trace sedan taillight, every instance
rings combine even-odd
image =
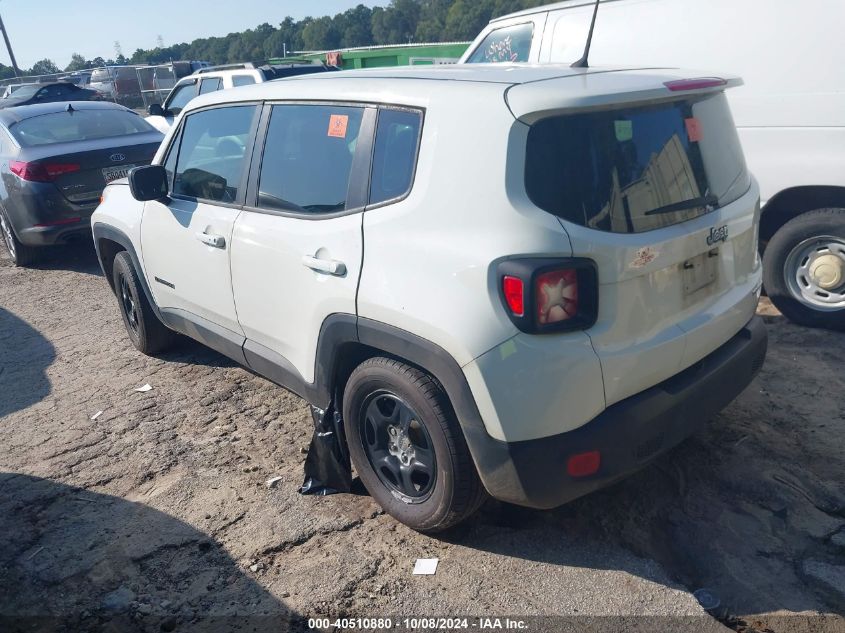
[[[591,260],[580,258],[562,259],[521,259],[502,262],[499,266],[500,292],[507,313],[513,323],[523,332],[538,334],[589,328],[596,322],[598,307],[598,278],[596,264]]]
[[[52,182],[58,177],[65,174],[78,171],[82,168],[79,164],[39,162],[35,161],[10,161],[10,170],[21,179],[32,182]]]

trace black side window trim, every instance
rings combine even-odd
[[[246,198],[250,172],[252,152],[249,143],[255,144],[256,136],[263,111],[261,102],[232,102],[223,104],[218,104],[193,110],[187,115],[183,117],[161,164],[165,165],[172,151],[177,151],[176,164],[174,171],[174,181],[179,162],[179,154],[185,123],[189,117],[202,112],[227,107],[252,106],[255,110],[247,140],[248,144],[244,155],[244,162],[236,200],[230,203],[172,193],[172,183],[169,183],[169,196],[174,199],[205,203],[220,207],[243,208]]]
[[[310,220],[324,220],[362,212],[366,207],[368,200],[373,149],[377,115],[377,108],[371,104],[350,102],[299,101],[265,103],[252,157],[246,201],[243,210],[264,214]],[[260,174],[271,114],[274,106],[307,105],[321,106],[330,105],[361,108],[363,112],[362,120],[350,174],[347,198],[347,208],[341,211],[321,213],[304,213],[294,210],[272,209],[258,206],[257,200]]]

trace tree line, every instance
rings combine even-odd
[[[200,60],[218,64],[269,59],[300,51],[329,50],[362,46],[470,40],[494,17],[544,4],[551,0],[392,0],[388,6],[370,8],[361,4],[335,16],[309,17],[297,21],[288,16],[276,26],[266,22],[252,29],[219,37],[200,38],[191,42],[164,46],[159,35],[155,48],[138,49],[127,58],[115,42],[115,57],[107,59],[100,57],[88,60],[76,52],[63,71],[73,71],[113,64],[155,64],[178,60]],[[30,75],[58,73],[63,70],[48,58],[39,61],[23,73]],[[0,64],[0,79],[15,76],[11,67]]]

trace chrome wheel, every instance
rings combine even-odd
[[[119,287],[121,306],[127,318],[127,322],[134,333],[137,334],[139,329],[138,307],[137,302],[130,288],[125,275],[121,275],[119,279]]]
[[[13,259],[16,258],[16,251],[11,226],[4,213],[0,211],[0,232],[2,232],[3,240]]]
[[[361,439],[368,460],[382,483],[393,493],[399,495],[412,504],[427,500],[433,490],[436,477],[436,460],[432,441],[428,432],[416,413],[403,401],[392,393],[381,391],[370,396],[363,404],[364,422],[361,426]]]
[[[820,311],[836,311],[845,308],[845,242],[842,238],[830,236],[819,236],[804,241],[795,246],[786,258],[784,273],[788,289],[793,297],[805,305]]]

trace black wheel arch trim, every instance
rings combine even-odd
[[[98,222],[93,224],[92,229],[95,250],[99,264],[110,286],[114,290],[109,272],[110,268],[104,259],[104,254],[101,250],[101,240],[109,240],[121,246],[129,255],[137,273],[142,288],[150,306],[156,316],[164,322],[162,315],[154,299],[142,268],[134,246],[130,238],[123,232],[109,225]]]

